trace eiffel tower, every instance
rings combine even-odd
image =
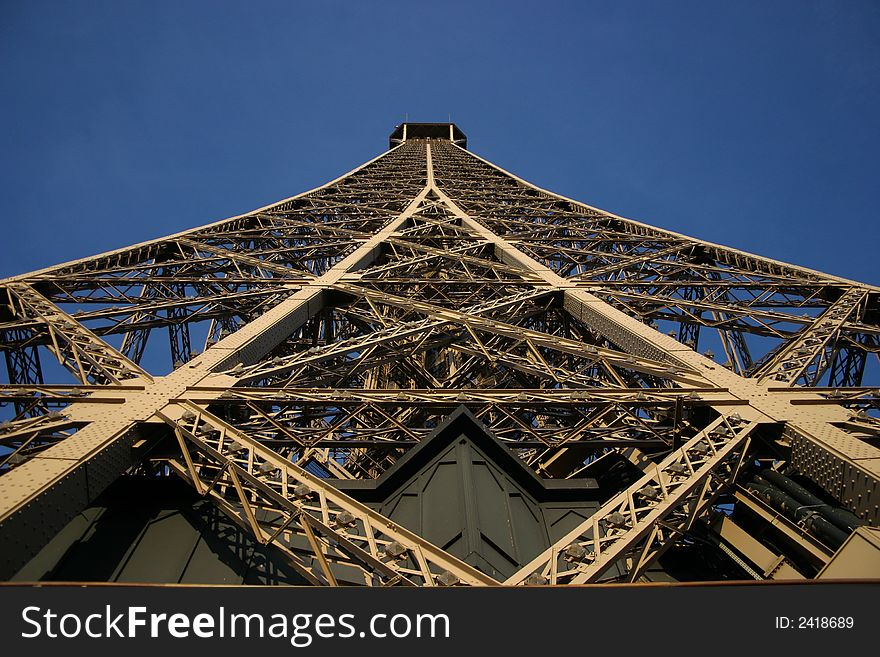
[[[325,185],[251,212],[177,234],[0,281],[0,340],[8,379],[0,388],[0,577],[6,580],[224,581],[376,586],[559,585],[604,582],[880,577],[880,464],[878,406],[877,357],[880,352],[880,289],[652,227],[546,192],[468,151],[465,134],[453,123],[405,123],[394,128],[387,152]]]

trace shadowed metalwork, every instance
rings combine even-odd
[[[879,288],[694,239],[629,220],[539,189],[469,152],[464,134],[453,124],[405,124],[395,128],[388,152],[324,186],[249,213],[171,236],[0,281],[0,337],[8,378],[0,388],[0,576],[13,577],[69,522],[121,476],[179,477],[307,582],[318,585],[514,585],[743,577],[787,579],[822,577],[827,569],[875,578],[880,556],[851,558],[855,537],[873,546],[880,512],[877,364],[880,347]],[[364,491],[418,460],[406,456],[438,435],[462,411],[469,419],[467,446],[484,430],[491,442],[454,451],[452,470],[440,456],[421,464],[395,498],[371,499]],[[549,487],[569,486],[571,513],[516,484],[508,458],[487,457],[501,449]],[[697,551],[711,568],[681,568],[676,556]],[[443,522],[460,529],[444,546],[431,543]],[[463,500],[454,520],[436,501],[447,494]],[[491,505],[475,503],[492,495],[499,500],[500,525]]]

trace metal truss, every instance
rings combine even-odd
[[[273,544],[289,556],[292,565],[311,583],[338,585],[343,578],[349,583],[379,586],[404,585],[430,586],[444,582],[489,585],[493,580],[368,508],[216,417],[193,405],[175,422],[162,415],[174,427],[183,459],[169,461],[174,471],[187,478],[201,495],[211,495],[230,517],[250,529],[261,544]]]
[[[274,545],[307,582],[318,585],[486,585],[638,581],[669,551],[707,532],[747,574],[769,572],[764,562],[787,563],[785,572],[811,577],[817,554],[827,560],[828,546],[752,498],[740,484],[758,462],[803,476],[870,525],[880,521],[880,431],[875,368],[880,348],[879,289],[698,240],[612,215],[535,187],[465,150],[462,134],[454,140],[402,130],[389,151],[326,185],[253,212],[164,238],[0,281],[0,338],[8,376],[0,389],[0,519],[1,573],[8,577],[113,480],[135,466],[159,476],[180,475],[263,545]],[[569,479],[602,474],[607,500],[600,509],[501,583],[339,490],[332,480],[376,479],[386,473],[461,405],[540,478]],[[771,545],[737,525],[738,513],[781,537]],[[619,461],[635,464],[644,476],[613,478]],[[716,521],[721,499],[734,508],[734,518]],[[779,546],[813,556],[804,566]]]
[[[508,584],[535,583],[581,583],[601,581],[612,569],[617,570],[609,576],[635,581],[662,551],[673,545],[675,537],[684,535],[720,493],[733,484],[746,454],[749,436],[758,423],[750,423],[744,428],[736,427],[743,422],[737,415],[729,419],[721,417],[651,469],[645,476],[609,501],[606,505],[509,579]]]
[[[699,327],[715,329],[733,370],[749,376],[785,376],[785,380],[814,385],[829,366],[828,355],[820,348],[804,350],[821,342],[832,355],[849,342],[862,344],[861,353],[878,353],[871,339],[877,336],[876,319],[862,320],[876,312],[876,288],[710,244],[617,217],[536,188],[454,146],[444,145],[435,155],[437,177],[442,188],[464,210],[511,245],[568,280],[588,288],[595,295],[648,324],[666,325],[685,344],[698,349]],[[479,178],[491,184],[474,184]]]
[[[839,299],[832,304],[808,327],[800,331],[796,337],[785,344],[784,348],[770,358],[756,371],[755,375],[763,379],[768,378],[789,383],[803,379],[809,385],[816,385],[820,377],[831,364],[833,356],[833,346],[837,343],[834,339],[849,316],[859,314],[862,304],[868,299],[868,290],[853,288],[844,292]]]
[[[401,389],[392,394],[378,389],[301,389],[260,387],[224,389],[194,388],[187,392],[186,400],[223,410],[231,425],[297,463],[317,462],[338,478],[375,477],[394,463],[401,450],[418,444],[441,420],[461,405],[466,405],[502,442],[517,450],[523,460],[540,472],[567,450],[580,454],[579,464],[596,450],[635,447],[650,451],[666,451],[672,447],[674,430],[687,430],[691,423],[683,417],[720,403],[735,405],[741,403],[721,389],[694,389],[686,394],[667,389],[459,389]],[[676,405],[682,417],[674,427]]]
[[[150,379],[150,375],[104,342],[78,322],[47,300],[29,285],[19,281],[5,286],[9,301],[8,306],[12,313],[20,318],[44,323],[51,352],[81,383],[118,383],[124,379],[140,376]]]

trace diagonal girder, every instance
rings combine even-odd
[[[108,468],[105,454],[165,424],[173,429],[180,455],[158,457],[265,544],[274,543],[309,582],[320,584],[486,583],[441,551],[427,559],[420,543],[379,517],[380,529],[365,529],[372,519],[326,484],[303,469],[312,462],[339,478],[374,477],[387,470],[454,406],[464,404],[529,466],[539,473],[568,478],[618,454],[649,474],[670,447],[682,471],[657,478],[654,501],[623,487],[599,532],[582,536],[557,553],[555,582],[637,577],[699,519],[736,473],[756,423],[775,425],[757,441],[805,472],[862,517],[876,521],[877,450],[863,440],[875,423],[847,412],[846,404],[802,390],[779,391],[741,375],[750,365],[753,335],[792,342],[823,323],[838,289],[864,289],[858,318],[850,314],[833,331],[808,369],[831,368],[833,381],[856,382],[877,342],[872,288],[638,224],[532,187],[450,143],[406,139],[400,146],[327,186],[243,216],[103,256],[18,277],[51,304],[75,304],[87,311],[70,318],[95,336],[168,328],[181,362],[190,354],[185,329],[203,319],[210,323],[203,353],[165,377],[147,380],[137,389],[53,389],[22,379],[23,387],[0,391],[0,400],[63,409],[64,416],[17,417],[4,429],[19,461],[0,478],[0,536],[6,561],[16,561],[8,536],[29,535],[32,519],[85,480],[78,502],[92,498],[119,465]],[[733,373],[694,352],[686,343],[693,332],[674,340],[648,326],[652,319],[717,328],[727,350],[742,362]],[[10,345],[46,344],[25,335],[46,325],[42,317],[4,317],[0,330],[23,332]],[[586,538],[598,543],[600,558],[586,558]],[[827,313],[818,319],[789,315],[796,309]],[[283,388],[263,388],[281,374],[288,376]],[[605,378],[583,374],[593,367],[606,367]],[[149,290],[168,290],[168,299],[149,298]],[[723,428],[736,426],[734,447]],[[748,421],[734,421],[733,405]],[[303,497],[288,488],[309,487]],[[360,388],[338,389],[353,380]]]
[[[845,292],[819,317],[810,326],[803,329],[776,354],[775,354],[753,374],[762,380],[771,379],[776,382],[794,383],[803,377],[807,378],[808,385],[816,385],[824,371],[832,364],[825,350],[848,319],[859,313],[859,308],[868,296],[868,290],[861,288],[851,288]]]
[[[738,416],[722,417],[647,471],[643,477],[613,498],[587,520],[577,526],[506,581],[507,585],[539,582],[576,584],[599,581],[613,568],[619,569],[613,576],[634,582],[644,571],[677,537],[685,534],[695,520],[706,513],[715,497],[734,482],[745,455],[749,437],[758,425],[755,421],[744,425]]]
[[[430,317],[417,321],[396,324],[385,329],[366,334],[359,338],[331,343],[322,348],[313,348],[308,351],[294,354],[288,357],[277,357],[266,363],[261,363],[254,366],[230,371],[242,384],[285,373],[296,367],[355,352],[359,352],[383,344],[409,339],[431,330],[440,328],[452,321],[448,316],[434,319]],[[474,306],[469,310],[468,317],[476,317],[479,313],[503,309],[526,300],[539,298],[548,294],[547,290],[537,289],[504,297],[499,300]],[[382,292],[375,292],[368,289],[336,282],[333,287],[338,290],[356,293],[384,303],[390,303],[401,298]],[[403,300],[399,302],[404,306],[421,309],[434,306]],[[465,315],[459,312],[456,317]]]
[[[311,285],[304,286],[281,302],[234,333],[215,343],[197,358],[167,375],[150,379],[143,377],[144,389],[127,392],[125,403],[99,413],[88,403],[71,404],[66,412],[73,421],[82,416],[88,423],[70,438],[48,448],[0,476],[0,576],[9,576],[120,474],[135,464],[140,455],[134,447],[150,443],[139,439],[143,424],[152,418],[188,387],[237,362],[255,362],[321,309],[327,285],[337,281],[345,272],[370,264],[384,239],[402,226],[425,198],[428,188],[422,187],[402,205],[398,195],[387,205],[400,208],[399,212],[382,219],[382,228]],[[370,168],[386,158],[393,162],[403,159],[417,168],[424,167],[424,146],[406,144],[364,165],[351,176]],[[97,267],[99,263],[135,258],[141,247],[131,247],[91,260],[79,261],[47,270],[53,275],[69,270]],[[307,193],[273,207],[285,211],[313,192]],[[20,283],[18,279],[3,281],[7,285]]]
[[[6,284],[9,307],[16,316],[43,321],[51,339],[50,349],[59,361],[84,384],[96,382],[101,383],[115,383],[138,376],[150,380],[151,376],[138,365],[95,335],[72,317],[47,300],[29,285],[22,282],[11,282]]]
[[[237,251],[233,251],[200,241],[185,237],[175,239],[180,244],[185,245],[196,251],[206,251],[222,257],[235,264],[241,263],[262,272],[268,272],[282,276],[301,276],[302,272],[270,261],[251,256]]]
[[[345,566],[349,582],[374,586],[405,585],[434,586],[439,577],[452,575],[463,584],[491,585],[497,582],[345,494],[194,404],[185,404],[186,411],[175,421],[163,413],[162,418],[175,428],[185,464],[185,470],[178,464],[179,471],[184,472],[200,494],[212,494],[221,504],[221,508],[241,520],[246,519],[258,540],[264,544],[273,544],[289,556],[292,565],[314,584],[337,585],[341,576],[333,572],[334,566]],[[309,549],[295,541],[304,536]],[[236,514],[236,505],[244,512]]]
[[[667,256],[676,254],[692,246],[686,242],[682,244],[676,244],[660,250],[643,252],[636,255],[629,255],[622,257],[619,262],[589,269],[572,277],[578,280],[600,281],[602,277],[611,274],[621,274],[638,265],[648,263],[656,264]],[[615,253],[610,255],[619,255]]]
[[[578,356],[593,354],[613,364],[622,366],[638,371],[696,384],[700,381],[695,372],[677,368],[661,361],[638,357],[631,354],[606,348],[600,348],[574,340],[552,336],[495,319],[485,318],[471,311],[459,311],[382,292],[377,292],[339,281],[333,287],[353,295],[370,297],[387,304],[413,309],[448,322],[456,323],[511,338],[529,341],[536,345]],[[526,296],[546,293],[545,288],[536,288],[536,290],[509,297],[511,300]]]

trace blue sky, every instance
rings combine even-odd
[[[875,262],[880,233],[876,199],[880,177],[880,3],[870,1],[652,2],[294,2],[59,1],[0,2],[0,213],[0,277],[153,238],[249,210],[325,182],[386,149],[389,131],[407,115],[413,121],[445,121],[449,115],[468,134],[471,150],[536,184],[607,210],[662,227],[866,282],[880,283]]]

